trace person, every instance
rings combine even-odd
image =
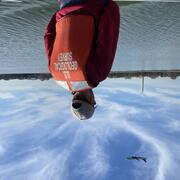
[[[80,120],[85,120],[90,118],[93,116],[96,106],[96,101],[92,89],[98,86],[100,82],[106,79],[111,69],[116,51],[119,34],[120,24],[120,13],[118,5],[111,0],[59,0],[60,9],[53,15],[45,31],[44,37],[45,49],[48,60],[48,64],[49,70],[56,82],[71,92],[73,96],[72,101],[71,110],[73,115]]]

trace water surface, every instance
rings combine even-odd
[[[121,21],[120,36],[115,61],[112,70],[159,70],[180,69],[180,50],[180,3],[176,2],[167,3],[163,2],[130,2],[126,3],[120,3],[121,15]],[[48,72],[47,66],[47,62],[44,51],[43,36],[45,28],[52,14],[58,9],[58,5],[56,1],[48,1],[32,0],[33,1],[24,0],[10,1],[0,0],[0,58],[1,64],[0,69],[0,73],[29,73]]]

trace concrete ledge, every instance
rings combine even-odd
[[[168,77],[172,79],[176,79],[179,75],[180,77],[180,70],[154,70],[150,71],[151,70],[147,71],[115,71],[111,72],[108,76],[110,78],[124,78],[129,79],[135,77],[149,77],[155,79],[153,78],[162,77]],[[0,80],[11,80],[15,79],[22,80],[42,80],[40,81],[48,80],[52,78],[51,74],[47,73],[26,73],[22,74],[0,74]]]
[[[153,79],[160,77],[168,77],[172,79],[176,79],[179,75],[180,77],[180,70],[150,70],[148,71],[115,71],[110,73],[109,76],[111,78],[125,78],[129,79],[135,77],[149,77]]]

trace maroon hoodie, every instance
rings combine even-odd
[[[115,2],[109,0],[107,6],[103,5],[102,0],[89,0],[85,2],[64,8],[56,12],[52,17],[46,29],[44,37],[45,49],[49,61],[51,55],[56,34],[56,22],[61,18],[68,14],[78,14],[93,15],[95,22],[96,30],[94,38],[94,43],[89,56],[86,67],[86,74],[89,82],[95,86],[95,87],[102,81],[107,77],[111,69],[113,62],[117,46],[120,24],[120,16],[119,9]]]

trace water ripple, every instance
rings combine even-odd
[[[179,57],[180,59],[180,30],[179,32],[180,24],[180,3],[140,2],[142,3],[131,3],[121,6],[121,27],[120,40],[113,69],[114,70],[139,70],[141,69],[146,70],[175,69],[180,68]],[[52,14],[59,8],[56,0],[51,1],[31,0],[14,0],[16,1],[8,0],[0,0],[0,56],[1,62],[0,73],[28,73],[47,72],[47,62],[44,51],[43,36],[45,28]]]

